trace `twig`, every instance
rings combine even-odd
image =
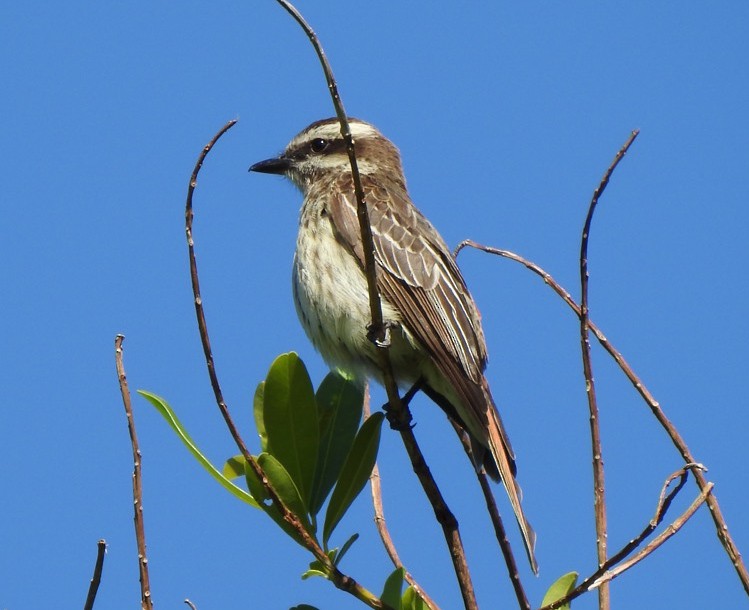
[[[268,494],[270,499],[279,511],[283,520],[291,526],[299,536],[306,547],[325,568],[328,577],[336,587],[352,595],[372,608],[380,609],[388,607],[379,598],[367,590],[352,578],[340,572],[314,538],[309,534],[296,515],[286,507],[270,483],[262,469],[247,448],[232,418],[222,393],[215,368],[200,291],[199,280],[192,233],[193,211],[193,196],[199,172],[206,157],[219,138],[235,124],[237,120],[231,120],[224,125],[203,149],[197,161],[190,179],[187,196],[185,216],[186,222],[185,229],[188,246],[188,253],[195,308],[200,336],[211,384],[217,404],[229,431],[240,452]]]
[[[667,417],[659,404],[618,350],[614,348],[600,330],[594,327],[591,322],[591,328],[603,347],[614,359],[651,410],[651,411],[668,435],[684,460],[688,464],[697,462],[685,441],[674,425]],[[717,536],[732,563],[745,591],[749,596],[749,572],[744,563],[740,552],[729,532],[728,526],[720,508],[717,498],[714,493],[708,493],[706,501],[716,528]],[[712,488],[712,483],[708,482],[702,471],[694,469],[693,473],[696,482],[701,491],[705,493],[708,487]]]
[[[606,351],[612,356],[626,376],[649,407],[651,411],[668,435],[682,457],[687,464],[696,463],[697,461],[683,438],[675,426],[668,418],[657,401],[621,354],[598,329],[591,324],[591,328]],[[717,536],[732,563],[745,591],[749,596],[749,573],[738,548],[730,534],[727,523],[714,493],[708,493],[706,501],[716,529]],[[712,488],[712,483],[708,482],[702,471],[694,469],[693,473],[696,482],[701,491],[705,494],[708,487]]]
[[[714,484],[710,481],[705,488],[685,512],[676,520],[663,532],[642,549],[638,554],[608,571],[590,585],[591,589],[598,587],[618,576],[638,563],[654,551],[667,540],[677,533],[686,522],[706,500],[712,490]]]
[[[116,366],[121,394],[126,414],[134,462],[133,481],[134,523],[138,553],[139,577],[141,593],[141,610],[152,610],[153,606],[152,601],[146,548],[145,529],[142,502],[141,453],[139,448],[128,386],[124,366],[122,344],[124,340],[124,335],[118,334],[115,339],[115,354]]]
[[[400,431],[413,468],[432,507],[436,518],[442,528],[459,585],[466,610],[478,610],[469,569],[467,563],[458,527],[458,523],[445,501],[428,467],[410,426],[406,427]]]
[[[188,246],[192,287],[199,331],[211,385],[220,410],[232,436],[243,454],[248,452],[230,415],[222,393],[215,369],[200,292],[198,273],[194,249],[194,241],[192,233],[192,227],[194,215],[192,202],[194,191],[197,185],[197,178],[207,155],[220,137],[236,124],[237,120],[230,120],[221,128],[201,152],[195,166],[189,182],[185,216],[186,220],[185,228]]]
[[[589,281],[588,262],[588,245],[593,216],[599,200],[605,189],[613,172],[639,133],[636,129],[631,134],[627,141],[617,154],[593,194],[589,207],[582,234],[580,253],[581,305],[580,332],[583,367],[589,408],[594,480],[594,504],[598,565],[602,566],[607,560],[607,525],[604,466],[600,433],[599,415],[590,353],[588,291]],[[608,585],[605,584],[599,588],[599,610],[608,610],[610,606],[610,595]]]
[[[314,31],[295,7],[286,0],[276,0],[295,20],[304,31],[318,55],[341,127],[341,132],[347,147],[357,203],[357,214],[361,234],[364,257],[364,272],[367,280],[371,319],[370,331],[376,345],[382,348],[377,350],[381,371],[390,409],[416,474],[431,504],[437,519],[442,527],[466,609],[478,610],[472,583],[456,519],[446,503],[428,467],[409,424],[411,418],[410,411],[400,397],[387,347],[386,332],[377,285],[374,246],[368,212],[356,159],[354,144],[343,103],[340,97],[330,64]]]
[[[187,605],[192,609],[190,610],[197,610],[195,604],[188,599],[185,599],[184,602]]]
[[[480,485],[491,521],[495,532],[495,536],[499,544],[518,603],[521,610],[531,610],[531,606],[523,587],[515,559],[493,494],[486,473],[475,468],[476,475]],[[450,416],[449,420],[458,436],[471,462],[474,463],[471,444],[465,432]]]
[[[357,162],[354,143],[347,116],[329,61],[315,32],[296,8],[286,0],[276,0],[280,5],[289,13],[304,31],[318,56],[341,128],[341,133],[346,144],[350,164],[357,203],[357,216],[359,221],[363,246],[365,275],[368,283],[370,308],[372,320],[371,329],[379,345],[386,344],[386,333],[376,279],[375,252],[369,217]],[[392,369],[388,366],[389,372],[396,395],[398,391],[393,377]],[[388,352],[384,348],[381,352]]]
[[[697,462],[683,438],[674,425],[665,414],[660,405],[629,364],[603,333],[593,322],[589,321],[588,327],[594,334],[603,348],[610,354],[664,429],[684,460],[688,464]],[[454,251],[455,256],[467,246],[520,263],[541,278],[573,311],[579,318],[580,308],[570,295],[550,274],[538,265],[512,252],[483,245],[472,240],[463,240]],[[716,495],[711,492],[707,497],[706,501],[715,525],[717,536],[729,557],[745,590],[749,595],[749,575],[739,550],[730,534],[727,523],[721,512]],[[701,471],[694,471],[694,477],[701,491],[705,491],[710,484]]]
[[[693,464],[686,464],[680,469],[671,474],[663,484],[655,514],[650,523],[654,529],[661,522],[675,497],[685,484],[687,479],[687,475],[690,470],[694,473],[698,470],[706,470],[702,464],[691,463]],[[678,477],[679,481],[672,491],[668,491],[669,485]]]
[[[652,533],[665,517],[672,501],[682,488],[686,480],[686,474],[689,468],[694,473],[698,471],[699,465],[687,465],[666,479],[664,483],[659,499],[654,518],[648,523],[640,534],[631,540],[601,566],[566,595],[556,601],[541,608],[540,610],[554,610],[566,604],[583,594],[597,587],[604,575],[613,570],[621,562],[627,557]],[[704,489],[693,505],[662,534],[657,537],[642,550],[649,549],[647,553],[637,555],[638,559],[634,562],[626,561],[627,569],[644,558],[664,542],[669,537],[676,532],[706,498],[713,484],[709,483],[706,493]],[[666,490],[675,477],[680,477],[680,483],[666,496]],[[667,532],[671,532],[665,538],[661,539]],[[650,548],[657,540],[658,544]],[[612,579],[607,577],[606,582]],[[617,575],[623,571],[619,570]],[[675,530],[671,531],[677,525]]]
[[[92,610],[98,589],[100,584],[106,550],[106,541],[102,539],[97,542],[97,558],[95,564],[94,570],[87,596],[84,606],[84,610]]]
[[[376,463],[369,478],[370,482],[373,505],[375,515],[374,520],[384,547],[393,564],[397,568],[404,568],[404,578],[424,602],[430,610],[440,610],[439,606],[430,597],[407,570],[400,559],[386,524],[383,507],[381,481],[378,466]],[[363,411],[365,420],[370,416],[370,394],[367,386],[364,396]]]

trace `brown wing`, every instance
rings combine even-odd
[[[378,286],[383,296],[398,309],[407,328],[431,355],[436,366],[449,381],[468,413],[462,414],[475,420],[465,423],[472,429],[483,429],[487,426],[486,401],[482,388],[483,374],[487,358],[486,349],[478,312],[447,246],[434,228],[410,201],[406,192],[398,186],[378,183],[369,176],[361,176],[369,211],[377,262],[379,267]],[[341,238],[352,250],[363,267],[363,255],[353,187],[350,176],[339,179],[336,190],[342,194],[337,205],[331,206],[332,220]]]
[[[411,202],[405,190],[397,184],[382,184],[367,176],[362,176],[362,184],[368,206],[378,269],[378,287],[383,295],[401,314],[402,322],[430,354],[439,371],[450,383],[461,405],[451,405],[479,442],[491,450],[487,460],[495,477],[499,474],[505,486],[522,532],[526,549],[533,569],[538,572],[534,555],[535,535],[522,510],[520,502],[520,490],[514,478],[516,472],[513,452],[483,374],[487,358],[486,349],[478,311],[450,252],[439,234]],[[363,268],[363,255],[353,187],[350,176],[339,179],[334,191],[341,194],[330,210],[334,225],[344,243],[348,245]]]

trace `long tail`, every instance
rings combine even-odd
[[[506,434],[496,409],[493,405],[493,401],[489,400],[490,406],[487,410],[488,420],[489,446],[494,463],[508,495],[523,537],[525,548],[532,568],[535,574],[538,574],[538,565],[534,554],[536,536],[522,509],[521,502],[522,492],[515,478],[514,456]],[[493,468],[487,471],[492,475]]]
[[[458,409],[454,405],[460,403],[456,400],[451,402],[429,385],[424,385],[421,389],[470,437],[476,469],[483,465],[487,474],[495,481],[502,481],[508,495],[521,531],[526,552],[534,573],[538,575],[538,565],[534,553],[536,536],[522,509],[521,502],[522,492],[515,478],[515,460],[513,452],[495,405],[485,377],[480,384],[466,383],[465,402],[474,405],[473,409]]]

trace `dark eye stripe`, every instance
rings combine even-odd
[[[345,151],[345,142],[340,138],[333,139],[315,138],[305,145],[300,153],[304,155],[315,155],[323,153],[328,155],[342,151]]]

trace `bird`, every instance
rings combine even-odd
[[[517,483],[515,457],[484,373],[487,363],[487,350],[478,309],[446,242],[413,203],[408,192],[399,149],[375,127],[360,119],[348,118],[372,232],[377,283],[384,318],[389,330],[389,354],[395,378],[400,387],[418,383],[421,390],[447,413],[470,438],[475,468],[482,468],[494,480],[503,482],[520,529],[531,567],[537,573],[534,532],[522,509],[520,488]],[[361,381],[371,378],[383,382],[377,351],[370,334],[371,312],[354,183],[346,145],[338,117],[315,121],[296,135],[280,155],[251,165],[249,171],[286,176],[303,195],[292,275],[292,287],[296,311],[307,335],[328,365]]]

